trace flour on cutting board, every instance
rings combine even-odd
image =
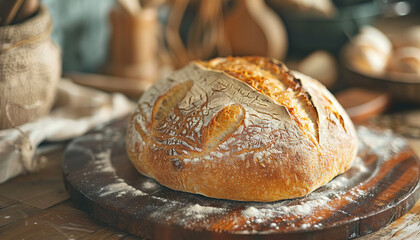
[[[204,206],[198,205],[200,204],[195,204],[184,209],[186,217],[187,216],[191,216],[197,219],[199,219],[203,218],[207,215],[211,214],[222,213],[226,211],[226,209],[214,207]]]
[[[94,170],[104,172],[114,172],[115,170],[111,164],[110,163],[111,153],[111,149],[107,149],[103,152],[101,152],[94,155],[95,159],[94,163],[95,165]]]
[[[129,185],[123,181],[122,182],[113,184],[110,184],[103,188],[100,188],[100,192],[99,196],[102,197],[115,193],[119,193],[116,195],[119,197],[125,194],[130,193],[136,196],[141,196],[146,194],[143,192]]]
[[[314,192],[303,198],[267,203],[249,203],[243,202],[243,209],[231,209],[231,201],[226,201],[218,206],[205,206],[198,203],[192,205],[187,203],[168,198],[161,197],[151,194],[151,192],[158,192],[163,187],[152,179],[146,179],[142,181],[139,189],[130,185],[117,175],[111,161],[112,152],[111,148],[103,147],[104,150],[92,154],[92,172],[99,174],[111,174],[110,178],[114,178],[114,183],[98,189],[98,193],[99,197],[104,197],[112,195],[112,197],[120,197],[129,195],[133,197],[149,197],[164,204],[156,208],[148,217],[157,220],[165,219],[179,225],[184,226],[210,220],[212,216],[219,216],[224,214],[236,223],[235,228],[240,231],[254,231],[251,226],[264,225],[267,231],[278,229],[279,225],[275,222],[284,219],[302,219],[301,224],[297,226],[291,221],[291,225],[304,229],[312,228],[317,229],[322,228],[323,224],[316,221],[312,223],[305,222],[306,218],[314,216],[317,210],[326,209],[336,211],[341,211],[334,208],[331,202],[337,200],[349,203],[355,201],[366,193],[362,190],[358,189],[353,180],[369,172],[365,162],[358,156],[354,161],[352,167],[355,173],[348,176],[345,174],[340,175],[324,186]],[[358,131],[363,137],[361,146],[371,151],[381,150],[382,161],[386,161],[391,156],[393,152],[406,147],[406,143],[400,138],[390,139],[392,135],[386,133],[383,137],[389,139],[385,141],[380,140],[377,134],[364,127],[359,127]],[[116,142],[121,141],[123,135],[113,135],[111,142]],[[110,136],[110,131],[108,131],[108,137],[101,139],[97,136],[94,138],[100,142]],[[323,221],[320,215],[316,220]],[[234,214],[230,214],[234,210],[239,210]]]
[[[144,181],[142,185],[142,187],[143,189],[151,191],[151,190],[155,190],[159,187],[158,183],[155,183],[157,182],[151,179],[147,179],[149,180]]]
[[[274,228],[278,226],[271,221],[284,217],[286,218],[292,216],[302,217],[310,215],[314,212],[315,209],[322,208],[328,208],[328,202],[332,200],[329,197],[322,195],[314,197],[314,200],[306,201],[300,204],[289,206],[283,202],[262,204],[264,205],[261,207],[256,207],[252,206],[245,209],[241,211],[242,216],[248,219],[247,223],[250,224],[253,222],[258,224],[263,223],[269,224],[270,227]]]
[[[403,149],[407,147],[407,143],[404,139],[400,137],[396,137],[391,130],[384,130],[379,133],[373,131],[366,127],[360,126],[362,127],[358,127],[358,136],[363,135],[363,138],[360,140],[367,146],[377,155],[382,157],[385,160],[389,159],[392,156],[397,152],[399,152]]]
[[[116,175],[114,167],[112,166],[111,159],[112,149],[106,149],[102,152],[96,153],[94,156],[95,160],[92,162],[94,163],[93,170],[94,172],[107,173],[112,173],[112,178],[114,178],[116,183],[110,184],[104,187],[99,188],[98,193],[100,198],[106,196],[116,193],[116,197],[120,197],[128,193],[129,193],[135,196],[142,196],[146,194],[140,190],[135,188],[127,183]]]

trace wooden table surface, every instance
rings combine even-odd
[[[50,152],[39,156],[45,162],[45,166],[37,172],[18,177],[0,185],[0,239],[6,240],[29,239],[138,239],[127,233],[117,230],[94,219],[87,214],[75,208],[68,195],[64,187],[61,166],[61,160],[65,145]],[[412,210],[392,224],[377,232],[359,239],[420,239],[420,201],[418,201]],[[420,139],[414,140],[412,139],[408,141],[417,154],[420,156]]]

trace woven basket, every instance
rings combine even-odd
[[[61,53],[59,47],[51,40],[50,35],[52,28],[52,22],[48,11],[45,6],[41,6],[39,11],[35,16],[20,24],[0,27],[0,129],[15,127],[46,115],[51,109],[55,96],[57,83],[61,75]]]

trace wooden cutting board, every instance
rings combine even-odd
[[[125,135],[127,118],[97,128],[72,142],[67,149],[63,159],[63,169],[66,188],[72,199],[79,207],[101,221],[120,229],[142,237],[156,239],[346,239],[358,237],[375,231],[389,224],[407,212],[420,197],[420,161],[402,138],[388,131],[376,130],[366,127],[359,127],[360,151],[351,169],[314,192],[303,198],[267,203],[255,202],[242,202],[208,198],[203,196],[175,191],[162,186],[153,180],[139,174],[131,164],[125,152]]]

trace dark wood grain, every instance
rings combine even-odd
[[[125,144],[124,139],[127,120],[125,119],[98,128],[72,142],[67,149],[63,159],[64,180],[69,194],[77,206],[96,218],[114,227],[143,237],[155,239],[322,239],[346,239],[358,237],[375,231],[389,224],[407,212],[415,203],[420,196],[419,177],[420,162],[403,139],[387,131],[374,130],[364,127],[357,129],[361,143],[357,161],[350,170],[336,178],[326,185],[303,198],[267,203],[230,201],[210,198],[198,195],[174,191],[160,185],[153,180],[139,174],[131,164],[125,152]],[[256,213],[255,217],[248,213]]]
[[[62,185],[61,178],[62,180],[62,173],[55,168],[60,164],[51,160],[62,156],[57,153],[57,152],[55,153],[43,158],[45,165],[39,175],[34,174],[32,175],[24,175],[14,180],[16,181],[10,181],[5,184],[0,184],[0,194],[10,199],[16,200],[30,206],[42,209],[46,209],[68,199],[69,197]],[[0,209],[2,200],[0,195]]]

